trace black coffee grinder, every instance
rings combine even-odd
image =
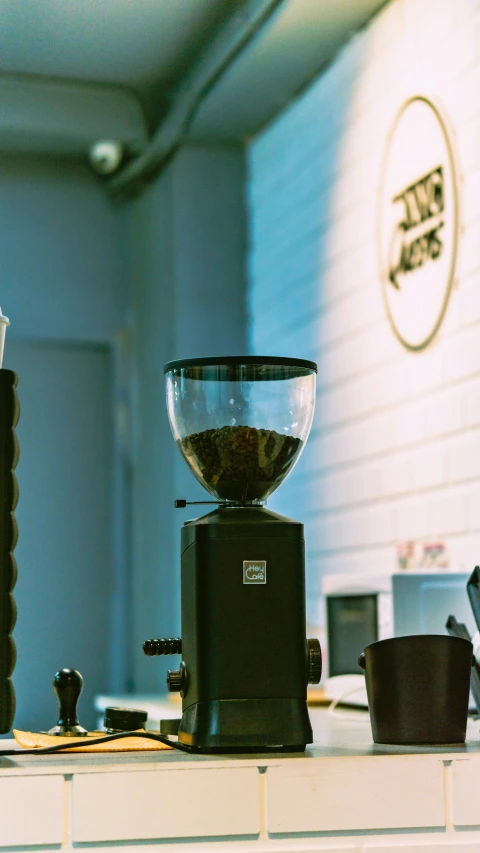
[[[168,413],[174,437],[193,473],[218,504],[218,508],[203,517],[186,522],[182,528],[181,587],[182,639],[146,641],[144,649],[147,654],[182,654],[180,668],[167,674],[168,690],[182,693],[182,717],[178,727],[178,739],[193,751],[212,752],[280,750],[302,752],[313,737],[307,707],[307,684],[320,682],[321,656],[319,641],[306,639],[304,541],[304,525],[263,508],[266,500],[284,480],[300,456],[308,436],[314,414],[316,363],[297,359],[251,356],[181,360],[165,365]],[[162,730],[172,733],[172,720]]]

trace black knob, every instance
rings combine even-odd
[[[320,644],[318,639],[307,639],[308,661],[308,684],[317,684],[320,682],[322,671],[322,658]]]
[[[87,734],[86,730],[79,725],[76,708],[78,700],[83,688],[83,678],[79,672],[70,668],[65,668],[56,673],[53,683],[54,690],[57,696],[59,707],[59,718],[56,726],[49,731],[49,734],[62,735],[78,735]]]
[[[182,650],[182,642],[180,638],[163,638],[159,639],[150,639],[145,641],[143,645],[143,651],[148,656],[154,656],[176,654],[181,654]]]
[[[166,681],[169,692],[179,692],[182,690],[183,682],[183,674],[181,670],[168,670]]]

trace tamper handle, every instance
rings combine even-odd
[[[77,712],[77,703],[83,688],[83,678],[78,671],[70,668],[65,668],[56,673],[53,683],[53,686],[59,702],[59,717],[57,725],[66,727],[78,725]]]
[[[59,718],[56,726],[49,730],[48,734],[52,735],[65,736],[88,735],[87,731],[78,723],[77,714],[77,703],[83,687],[83,678],[79,672],[70,668],[65,668],[56,673],[53,683],[54,690],[57,696],[59,704]]]

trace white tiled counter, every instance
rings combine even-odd
[[[329,717],[325,710],[311,710],[317,742],[302,755],[194,756],[174,751],[126,754],[31,756],[0,759],[0,850],[24,850],[34,846],[39,850],[113,848],[187,851],[195,849],[262,853],[294,850],[312,853],[331,851],[437,853],[480,853],[480,723],[470,721],[467,745],[459,747],[423,748],[383,747],[372,743],[368,716],[355,715],[342,720]]]

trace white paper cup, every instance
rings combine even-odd
[[[1,307],[0,309],[0,368],[2,367],[5,339],[6,329],[8,325],[10,325],[9,319],[1,313]]]

